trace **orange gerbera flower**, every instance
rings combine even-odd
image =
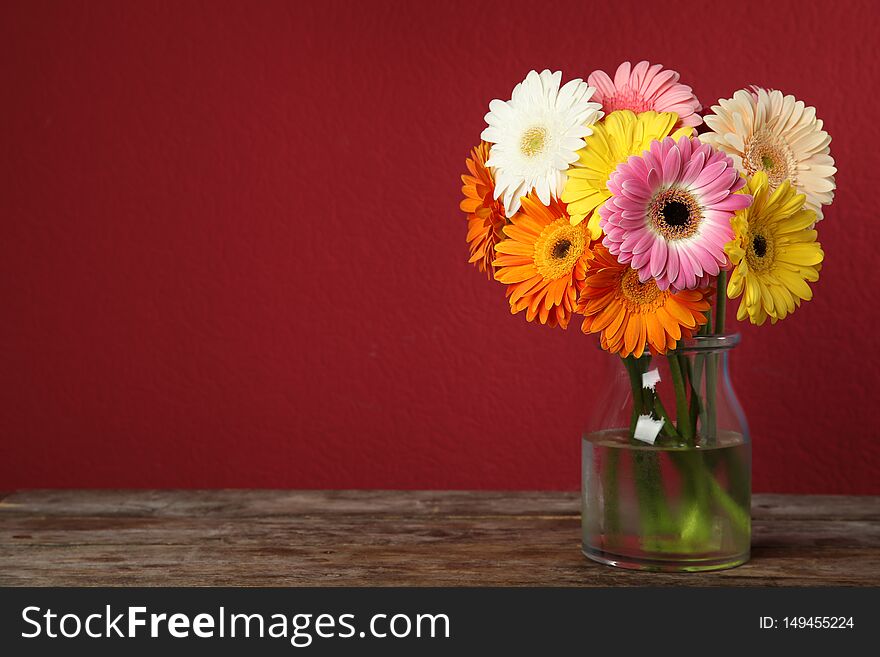
[[[508,286],[507,293],[513,314],[526,309],[526,319],[531,322],[536,318],[544,324],[566,328],[578,299],[592,254],[589,235],[585,224],[572,226],[564,204],[553,199],[548,208],[533,193],[523,198],[521,210],[503,230],[506,238],[496,245],[495,278]]]
[[[624,357],[630,356],[641,357],[647,345],[653,353],[662,353],[675,348],[678,339],[691,337],[697,328],[708,322],[704,312],[710,309],[709,289],[686,290],[678,292],[660,290],[653,279],[640,283],[638,273],[627,264],[620,264],[603,245],[597,247],[575,310],[585,316],[582,326],[583,333],[600,333],[601,348]]]
[[[490,144],[483,141],[472,150],[471,157],[465,160],[469,173],[461,176],[463,184],[462,191],[465,198],[460,203],[461,210],[468,214],[468,225],[467,238],[471,254],[469,262],[474,263],[478,270],[486,272],[490,280],[494,273],[493,261],[495,257],[494,246],[504,238],[502,229],[506,222],[503,203],[494,199],[494,177],[485,164],[489,157]]]

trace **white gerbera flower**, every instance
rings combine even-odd
[[[779,91],[753,87],[754,91],[739,90],[729,99],[719,100],[719,105],[711,107],[714,114],[704,117],[705,124],[713,131],[700,135],[700,140],[715,147],[731,156],[739,170],[748,176],[762,170],[767,174],[772,191],[783,181],[788,179],[796,190],[806,196],[806,207],[815,211],[818,219],[822,218],[822,206],[832,203],[835,186],[834,175],[837,171],[830,153],[831,137],[823,129],[823,122],[816,118],[816,111],[790,95],[784,95]]]
[[[535,71],[529,72],[525,80],[515,86],[510,101],[492,100],[485,118],[488,126],[482,133],[482,139],[491,143],[490,158],[485,164],[495,169],[495,199],[502,198],[507,216],[511,217],[520,209],[520,199],[534,189],[543,205],[549,205],[552,197],[559,197],[566,180],[566,169],[578,159],[577,150],[585,146],[584,137],[593,133],[589,126],[602,117],[601,105],[590,101],[595,89],[580,79],[571,80],[560,89],[562,73],[545,70],[539,74]]]

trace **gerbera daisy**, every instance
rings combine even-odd
[[[689,86],[679,83],[679,74],[671,70],[664,70],[660,64],[651,65],[646,61],[641,61],[633,67],[629,62],[624,62],[618,67],[613,79],[601,70],[594,71],[588,78],[588,84],[596,88],[593,100],[600,103],[606,115],[616,110],[627,109],[637,113],[649,110],[660,112],[675,112],[679,118],[679,125],[695,127],[702,123],[702,119],[698,113],[701,109],[701,105]]]
[[[766,173],[758,172],[749,180],[748,191],[755,197],[752,205],[736,215],[732,221],[735,237],[725,248],[734,266],[726,291],[730,299],[742,296],[736,317],[741,321],[748,317],[753,324],[762,325],[769,316],[772,324],[784,318],[795,310],[802,300],[811,300],[812,292],[807,282],[816,282],[824,254],[820,244],[816,241],[817,233],[811,227],[815,221],[815,212],[805,208],[805,196],[797,193],[788,181],[783,181],[773,192]]]
[[[581,326],[584,333],[600,333],[600,342],[603,349],[624,357],[630,356],[641,357],[647,347],[654,353],[662,353],[675,348],[678,340],[691,337],[698,328],[707,322],[705,312],[710,309],[709,289],[686,290],[677,292],[660,290],[653,278],[641,283],[637,271],[619,261],[604,247],[597,245],[594,250],[595,258],[591,263],[575,310],[586,316]]]
[[[543,324],[566,328],[577,301],[592,254],[589,236],[584,225],[572,225],[563,205],[554,199],[549,206],[542,205],[534,193],[522,198],[522,209],[503,230],[507,238],[496,245],[495,278],[508,286],[507,293],[513,314],[526,309],[526,319],[531,322],[536,318]]]
[[[806,194],[806,207],[815,211],[818,219],[822,219],[822,206],[832,203],[836,169],[830,151],[831,137],[822,128],[824,123],[816,117],[815,108],[806,106],[791,95],[783,95],[781,91],[752,87],[752,90],[738,90],[732,98],[719,100],[719,105],[711,107],[714,114],[705,117],[705,123],[712,131],[701,135],[701,139],[731,156],[739,170],[748,176],[760,171],[766,172],[771,190],[775,189],[785,180],[789,180],[799,193]]]
[[[470,249],[470,257],[469,262],[475,264],[479,271],[485,271],[490,279],[494,276],[493,261],[495,257],[494,246],[504,238],[502,229],[506,222],[503,204],[494,198],[494,180],[491,170],[486,167],[490,145],[486,142],[482,142],[472,150],[471,157],[465,161],[469,173],[461,176],[463,184],[462,191],[465,198],[460,203],[461,210],[468,214],[467,219],[468,224],[467,239]]]
[[[629,110],[618,110],[610,114],[600,123],[593,126],[593,134],[586,138],[585,147],[578,151],[578,160],[567,172],[568,177],[561,199],[566,203],[573,223],[577,224],[587,218],[592,240],[601,237],[600,219],[597,209],[612,195],[607,186],[608,178],[615,169],[631,155],[638,155],[648,148],[653,140],[662,139],[671,133],[676,138],[693,133],[691,127],[683,127],[673,131],[678,117],[675,113],[647,111],[637,115]]]
[[[632,156],[613,173],[607,184],[612,196],[600,209],[605,237],[602,243],[623,263],[630,263],[643,283],[653,278],[661,290],[671,287],[677,290],[692,289],[700,285],[705,275],[715,276],[728,261],[723,247],[734,235],[729,221],[735,212],[751,203],[751,196],[734,193],[745,185],[729,157],[694,138],[682,137],[677,141],[669,137],[661,141],[655,141],[641,157]]]
[[[484,117],[489,126],[482,132],[481,139],[493,143],[487,165],[495,169],[495,198],[502,198],[507,216],[511,217],[520,208],[520,198],[534,190],[543,204],[549,205],[551,197],[558,198],[566,179],[566,171],[571,163],[577,160],[577,151],[584,146],[583,138],[592,133],[590,126],[602,116],[599,103],[589,102],[595,90],[580,79],[571,80],[560,89],[561,73],[545,70],[539,74],[534,71],[529,72],[525,80],[515,86],[510,101],[492,100],[489,106],[490,112]]]

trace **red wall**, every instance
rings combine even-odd
[[[490,284],[466,263],[465,224],[457,204],[464,157],[479,137],[488,100],[508,94],[530,68],[562,68],[567,79],[643,57],[678,69],[706,105],[751,82],[782,89],[816,105],[832,137],[840,189],[819,230],[828,257],[813,301],[777,327],[746,328],[732,371],[753,429],[756,491],[880,493],[878,298],[878,68],[871,0],[827,5],[799,2],[658,3],[510,2],[309,2],[4,2],[0,11],[0,186],[0,399],[0,486],[187,487],[577,488],[580,432],[590,397],[602,384],[592,372],[602,359],[591,337],[537,327],[509,314],[500,284]]]

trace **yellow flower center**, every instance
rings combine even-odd
[[[774,189],[784,180],[791,179],[793,183],[796,176],[796,169],[791,152],[786,143],[767,131],[761,131],[753,135],[746,143],[743,155],[743,168],[750,177],[759,171],[763,171],[767,174],[770,188]]]
[[[527,129],[523,134],[520,144],[520,149],[522,154],[530,158],[542,152],[546,146],[547,136],[547,129],[541,126],[534,126]]]
[[[557,279],[570,274],[578,261],[583,255],[587,247],[587,237],[584,225],[571,226],[568,217],[560,217],[545,227],[535,243],[534,252],[534,260],[536,268],[539,274],[546,279]]]
[[[757,228],[749,232],[747,238],[746,258],[749,269],[755,272],[760,272],[765,271],[771,268],[775,259],[775,249],[772,236],[768,237],[767,233]]]
[[[662,303],[664,294],[658,287],[653,278],[643,283],[639,279],[637,270],[630,268],[623,275],[620,285],[622,299],[628,311],[633,312],[649,312]]]
[[[667,240],[676,240],[685,239],[696,233],[702,219],[700,207],[695,198],[687,191],[677,188],[668,188],[658,193],[648,206],[648,218],[652,228]]]

